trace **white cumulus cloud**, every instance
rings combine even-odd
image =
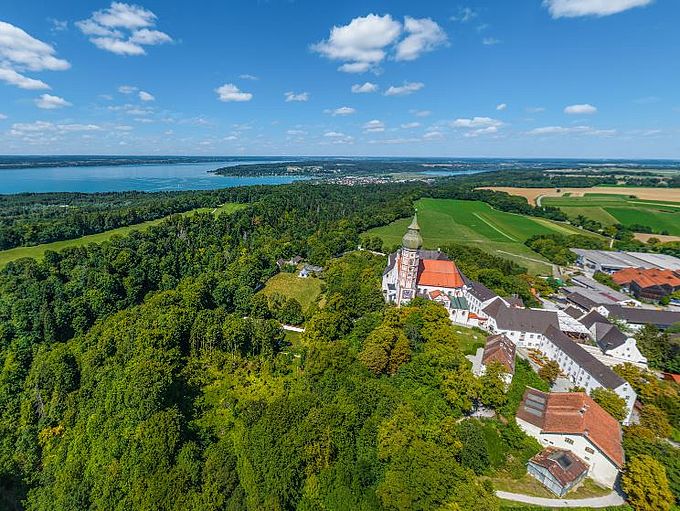
[[[588,126],[571,126],[567,127],[559,126],[546,126],[544,127],[534,128],[527,133],[530,135],[540,136],[561,135],[570,134],[592,136],[609,136],[617,134],[615,129],[599,129]]]
[[[408,95],[420,90],[424,87],[424,83],[420,82],[406,82],[400,86],[390,86],[385,93],[385,96],[401,96]]]
[[[356,111],[356,109],[352,107],[343,106],[335,109],[330,110],[326,110],[323,112],[331,114],[333,116],[345,116],[354,114]]]
[[[564,113],[572,115],[588,115],[593,114],[597,112],[597,108],[595,106],[588,104],[573,104],[575,105],[570,105],[564,108]]]
[[[383,121],[377,120],[371,120],[363,125],[363,130],[368,133],[385,132],[385,125]]]
[[[254,94],[250,93],[241,91],[237,86],[231,83],[227,83],[214,90],[218,95],[220,101],[227,102],[246,102],[251,100]]]
[[[4,120],[8,118],[5,114],[0,113],[0,120]]]
[[[451,122],[451,127],[462,128],[475,128],[473,129],[492,127],[500,127],[503,123],[499,120],[487,117],[481,117],[477,116],[472,118],[458,118]]]
[[[378,89],[378,85],[370,82],[366,82],[362,84],[356,84],[352,85],[351,89],[352,93],[375,93]]]
[[[362,73],[374,69],[389,56],[397,60],[414,60],[424,53],[430,51],[447,42],[446,34],[438,24],[429,18],[418,19],[406,17],[403,24],[388,14],[382,15],[370,14],[366,16],[354,18],[346,25],[332,27],[328,38],[312,45],[312,50],[331,60],[343,62],[338,70],[350,73]]]
[[[507,109],[507,104],[505,103],[501,103],[497,105],[496,108],[497,111],[503,111]]]
[[[60,97],[48,94],[43,94],[38,98],[34,100],[36,106],[42,109],[56,109],[64,107],[71,106],[71,103]]]
[[[69,62],[56,56],[56,51],[52,46],[33,37],[20,28],[6,22],[0,21],[0,80],[20,88],[31,90],[49,89],[50,87],[43,81],[25,76],[24,71],[59,71],[71,68]]]
[[[403,129],[414,129],[419,127],[422,125],[418,122],[408,122],[410,123],[405,123],[400,126]]]
[[[396,45],[396,50],[395,59],[405,61],[415,60],[424,53],[434,50],[439,46],[447,43],[448,39],[446,34],[440,26],[430,18],[417,19],[406,16],[404,23],[404,30],[408,35]]]
[[[466,132],[463,136],[470,138],[479,136],[484,135],[494,134],[498,132],[498,126],[488,126],[488,127],[476,129]]]
[[[139,91],[138,96],[141,101],[149,102],[150,101],[154,101],[155,97],[151,94],[145,91]]]
[[[286,103],[287,102],[305,102],[309,100],[310,94],[309,92],[294,93],[293,91],[284,93]]]
[[[116,54],[133,56],[146,54],[145,46],[152,46],[172,42],[172,38],[167,34],[155,29],[157,17],[153,12],[140,6],[128,4],[121,2],[112,2],[109,8],[99,10],[94,12],[90,18],[76,22],[76,26],[80,29],[82,33],[90,37],[90,41],[99,48]]]
[[[616,14],[633,8],[646,6],[652,3],[653,0],[544,0],[543,5],[547,7],[550,13],[553,18],[568,17],[595,16],[606,16]]]
[[[428,140],[435,140],[444,138],[444,134],[442,132],[438,131],[429,131],[423,135],[423,139]]]

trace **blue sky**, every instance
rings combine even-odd
[[[550,0],[406,1],[232,0],[228,2],[200,2],[143,0],[139,3],[62,0],[7,0],[0,8],[0,154],[142,154],[357,155],[680,158],[680,3],[676,0]]]

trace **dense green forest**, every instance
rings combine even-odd
[[[238,188],[208,193],[212,201],[245,203],[248,207],[227,215],[176,215],[147,230],[95,245],[48,253],[42,261],[27,259],[12,262],[0,271],[0,508],[36,510],[128,509],[145,510],[299,509],[304,510],[500,510],[490,477],[521,477],[527,461],[540,447],[517,427],[512,418],[526,386],[548,388],[526,363],[519,361],[510,390],[504,394],[501,370],[491,367],[483,378],[474,378],[464,357],[483,342],[483,334],[452,325],[442,306],[419,300],[399,310],[385,304],[379,289],[385,258],[356,250],[362,232],[412,214],[413,201],[424,195],[447,197],[477,193],[452,181],[432,187],[416,184],[351,187],[317,184]],[[654,455],[663,465],[677,500],[680,495],[677,451],[660,439],[679,427],[676,389],[667,386],[647,394],[651,420],[633,435],[636,456]],[[519,295],[532,304],[534,290],[547,285],[529,276],[521,266],[467,246],[443,247],[465,273],[503,295]],[[257,292],[278,270],[274,261],[298,254],[324,267],[323,299],[303,312],[298,302]],[[478,403],[497,409],[498,419],[477,420],[465,416]],[[503,208],[526,207],[505,194],[483,194]],[[291,339],[278,322],[305,323],[305,334]]]
[[[198,191],[144,193],[140,192],[84,193],[59,193],[0,195],[0,250],[70,239],[156,219],[202,207],[214,207],[227,202],[251,202],[267,193],[267,187],[252,187],[253,191],[245,192],[246,188]],[[477,187],[494,185],[543,187],[590,186],[612,183],[613,177],[605,172],[573,176],[537,170],[516,169],[512,170],[465,174],[437,179],[430,186],[421,181],[414,181],[408,185],[418,198],[427,196],[458,199],[481,200],[502,211],[542,217],[565,222],[568,218],[560,209],[552,207],[533,207],[525,198],[488,190],[476,190]],[[321,168],[331,176],[343,171],[353,175],[376,174],[391,172],[423,172],[430,168],[422,166],[422,162],[322,160],[304,162],[306,168]],[[224,170],[230,174],[285,173],[284,169],[289,163],[274,164],[253,164],[231,167]],[[593,232],[621,237],[633,234],[622,226],[606,227],[583,216],[570,221]],[[639,232],[647,232],[648,228],[640,226]],[[672,187],[672,178],[663,182]],[[388,188],[401,185],[384,185]]]
[[[455,421],[483,395],[505,402],[498,376],[460,386],[460,375],[470,375],[460,346],[468,340],[455,331],[442,308],[425,302],[399,311],[386,309],[378,285],[385,259],[361,252],[333,258],[356,246],[360,231],[411,213],[410,187],[352,189],[343,187],[295,185],[251,191],[251,207],[231,215],[174,217],[154,228],[96,246],[49,254],[44,261],[23,260],[9,264],[0,275],[0,487],[4,507],[34,509],[428,509],[498,509],[490,486],[476,477],[487,470],[487,440]],[[290,347],[276,319],[281,310],[255,290],[275,271],[275,259],[296,253],[328,266],[325,279],[325,306],[310,311],[302,343]],[[535,445],[512,427],[499,423],[487,426],[498,437],[514,438],[494,465],[535,453]],[[484,275],[475,252],[468,257],[467,271]],[[523,287],[511,277],[497,285]],[[497,260],[518,276],[522,268]]]

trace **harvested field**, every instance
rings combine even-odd
[[[639,240],[646,243],[650,238],[654,238],[659,239],[662,243],[671,242],[675,242],[680,241],[680,236],[665,235],[661,235],[644,233],[635,233],[635,239]]]
[[[536,205],[536,199],[539,197],[559,197],[569,194],[573,197],[581,197],[589,193],[620,195],[632,195],[640,199],[649,200],[675,202],[680,202],[680,188],[658,188],[636,187],[604,187],[582,188],[560,188],[558,193],[557,188],[528,188],[506,187],[482,187],[482,189],[486,189],[505,192],[512,195],[526,197],[530,203]]]

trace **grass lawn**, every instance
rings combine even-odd
[[[471,329],[465,328],[455,324],[457,338],[460,348],[464,355],[474,355],[479,347],[483,347],[485,343],[486,335]]]
[[[625,225],[639,224],[649,226],[656,232],[667,231],[672,235],[680,235],[680,204],[671,202],[632,198],[626,195],[606,195],[593,193],[578,197],[545,197],[542,201],[543,205],[561,208],[568,215],[572,217],[580,214],[607,225],[618,223]]]
[[[298,277],[297,273],[279,273],[268,280],[264,288],[261,292],[267,295],[275,293],[279,293],[287,297],[296,299],[301,305],[304,311],[320,296],[322,281],[317,278],[313,277],[304,278]]]
[[[495,490],[524,494],[544,498],[560,498],[548,490],[537,480],[528,474],[524,474],[522,478],[518,479],[506,478],[491,478]],[[596,497],[608,495],[612,490],[599,485],[592,480],[587,478],[575,489],[566,494],[564,498],[573,499]]]
[[[533,235],[556,233],[566,234],[583,233],[583,231],[564,224],[526,216],[498,211],[483,202],[445,199],[420,199],[416,204],[425,248],[437,248],[450,243],[459,243],[475,245],[492,254],[512,259],[529,269],[532,274],[550,274],[551,267],[548,261],[524,245],[524,241]],[[387,246],[398,245],[411,219],[407,218],[398,220],[388,225],[370,230],[365,234],[381,237]]]
[[[0,251],[0,268],[9,262],[18,259],[27,257],[36,258],[41,258],[46,251],[59,251],[66,248],[82,246],[92,243],[101,243],[110,239],[114,236],[124,236],[134,231],[145,230],[152,226],[160,224],[166,217],[159,219],[114,229],[100,233],[89,235],[74,239],[60,241],[27,247],[19,247],[3,251]],[[216,208],[200,208],[183,213],[182,215],[188,216],[192,216],[197,213],[209,213],[215,211],[215,214],[224,213],[230,213],[246,207],[246,204],[229,203]]]

